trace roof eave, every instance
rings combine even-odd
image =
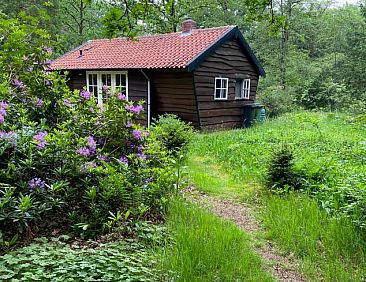
[[[208,57],[213,54],[215,50],[221,46],[224,43],[234,37],[234,38],[238,39],[243,48],[244,51],[248,56],[251,61],[257,69],[259,74],[264,77],[266,76],[265,72],[259,61],[249,46],[244,37],[240,31],[237,26],[230,29],[225,33],[217,40],[206,49],[187,63],[187,68],[189,72],[193,71],[198,68],[201,63]]]

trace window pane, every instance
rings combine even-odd
[[[220,98],[226,98],[226,89],[221,89]]]
[[[102,85],[112,86],[111,85],[111,74],[102,74]]]
[[[216,89],[215,94],[215,98],[219,99],[220,98],[220,94],[221,90],[220,89]]]
[[[120,86],[121,80],[121,78],[120,74],[116,74],[116,87]]]
[[[216,79],[216,83],[215,87],[217,88],[221,88],[221,79]]]
[[[235,98],[241,98],[242,96],[242,80],[236,80],[235,87]]]
[[[226,88],[227,86],[227,80],[225,79],[220,80],[222,81],[222,88]]]
[[[126,87],[126,75],[124,74],[116,74],[116,87],[122,86]]]

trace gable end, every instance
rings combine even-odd
[[[217,48],[218,48],[227,41],[233,38],[238,39],[238,41],[241,45],[245,54],[253,64],[261,76],[265,77],[265,72],[263,68],[246,41],[244,37],[237,27],[234,27],[225,34],[218,40],[215,42],[203,52],[189,62],[187,66],[189,72],[193,71],[198,68],[201,63],[208,57],[214,53]]]

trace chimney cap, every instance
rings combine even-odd
[[[189,35],[191,34],[193,30],[197,28],[197,24],[190,16],[186,16],[185,19],[182,24],[182,34],[185,35]]]

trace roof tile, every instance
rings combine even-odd
[[[139,37],[134,40],[123,38],[91,40],[87,42],[53,61],[51,65],[51,69],[123,69],[146,68],[150,69],[155,68],[182,68],[187,67],[188,63],[203,52],[228,32],[234,28],[233,26],[222,27],[203,29],[196,29],[189,35],[184,35],[180,32],[149,36],[145,36]],[[80,50],[84,54],[80,57]]]

